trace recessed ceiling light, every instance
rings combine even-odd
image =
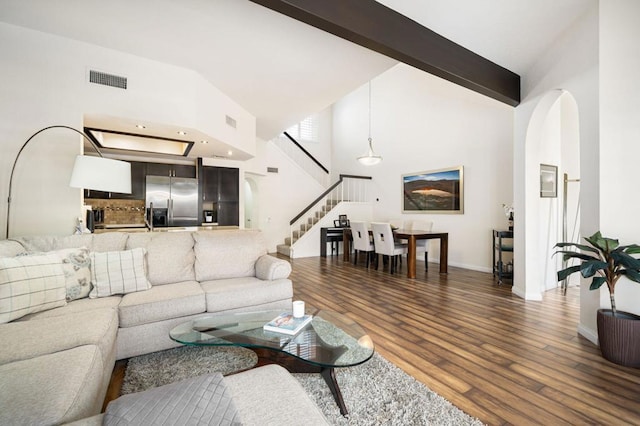
[[[188,134],[184,131],[178,131],[177,133],[182,136],[186,136]]]
[[[141,124],[136,124],[136,128],[140,129],[144,129],[147,127]]]
[[[208,141],[206,140],[201,140],[200,143],[203,144],[208,144]]]
[[[230,149],[227,154],[230,156],[234,155],[233,154],[233,153]]]

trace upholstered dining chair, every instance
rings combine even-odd
[[[352,235],[354,252],[354,264],[357,264],[358,251],[366,253],[366,267],[369,267],[370,259],[375,250],[370,238],[369,231],[366,224],[363,222],[351,221],[350,226]]]
[[[428,248],[429,240],[416,240],[416,258],[420,253],[424,253],[425,270],[428,270]],[[410,229],[428,232],[432,231],[433,222],[429,221],[419,220],[412,221]]]
[[[389,256],[390,273],[394,273],[397,268],[397,264],[399,256],[406,254],[408,249],[406,244],[396,242],[392,231],[390,223],[379,223],[373,222],[371,225],[373,236],[376,258],[380,255]],[[378,259],[376,259],[376,268],[377,270]]]

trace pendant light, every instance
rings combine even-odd
[[[369,115],[368,150],[367,154],[359,157],[356,159],[362,164],[368,166],[376,165],[382,161],[382,157],[374,153],[372,146],[371,129],[371,81],[369,81]]]

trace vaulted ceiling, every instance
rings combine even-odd
[[[396,64],[395,60],[246,0],[111,0],[107,2],[99,0],[0,0],[0,21],[62,36],[195,70],[214,85],[256,116],[258,137],[269,139],[310,114],[325,108],[345,95]],[[378,0],[383,4],[464,47],[513,72],[524,76],[535,60],[568,27],[598,0]]]

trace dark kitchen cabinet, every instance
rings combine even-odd
[[[202,198],[203,202],[211,202],[215,203],[218,201],[219,187],[219,167],[202,167],[202,175],[203,179],[202,186],[203,186],[202,191],[203,196]]]
[[[212,206],[215,211],[218,225],[235,226],[239,226],[239,169],[233,168],[205,166],[201,167],[202,202],[204,206]]]
[[[196,178],[196,167],[189,165],[174,164],[152,163],[147,163],[147,168],[146,175],[163,176],[181,177],[188,178]]]
[[[131,182],[132,194],[128,194],[84,189],[84,198],[103,199],[135,199],[144,200],[146,195],[145,191],[146,167],[147,163],[141,162],[130,162],[131,166]]]
[[[239,202],[239,169],[235,168],[219,168],[220,172],[219,177],[219,201],[224,202]]]
[[[131,181],[132,194],[112,194],[112,198],[114,198],[144,200],[146,195],[146,186],[145,182],[146,178],[146,163],[142,162],[131,162]],[[117,197],[113,195],[118,195]]]

